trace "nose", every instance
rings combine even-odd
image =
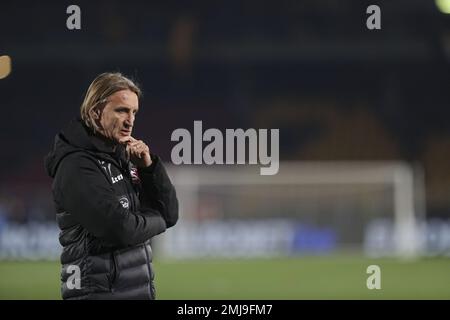
[[[129,128],[133,127],[135,119],[135,114],[132,112],[130,112],[125,120],[124,125],[127,129],[131,129]]]

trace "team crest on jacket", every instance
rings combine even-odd
[[[138,175],[138,171],[136,167],[131,167],[130,169],[130,173],[132,180],[132,181],[134,184],[138,184],[140,183],[140,179]]]
[[[120,198],[119,201],[121,204],[123,208],[128,209],[129,207],[129,201],[127,197],[124,196]]]

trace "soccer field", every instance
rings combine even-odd
[[[423,259],[412,262],[408,262],[395,259],[370,259],[352,256],[310,257],[274,259],[208,260],[159,261],[155,263],[156,273],[156,282],[158,299],[450,299],[450,259],[444,258]],[[59,284],[60,267],[58,262],[19,262],[1,261],[0,266],[0,299],[60,299]],[[366,280],[370,275],[366,273],[367,266],[376,264],[381,268],[381,290],[369,290],[366,285]]]

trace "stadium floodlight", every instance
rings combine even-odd
[[[11,71],[11,58],[7,55],[2,55],[4,56],[0,56],[0,79],[6,78],[10,73]]]
[[[440,12],[444,13],[445,14],[450,14],[450,0],[435,0],[435,3]]]

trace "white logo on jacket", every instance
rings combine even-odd
[[[113,184],[118,182],[122,180],[123,180],[123,178],[122,174],[120,174],[114,177],[112,175],[111,167],[111,163],[107,163],[105,166],[105,161],[102,161],[98,160],[100,164],[105,171],[107,173],[108,173],[110,177]]]
[[[128,209],[129,207],[129,199],[128,201],[127,197],[121,197],[119,200],[119,201],[121,204],[123,208]]]
[[[122,174],[119,174],[119,175],[115,177],[111,177],[112,181],[113,184],[121,180],[123,180],[123,178]]]

